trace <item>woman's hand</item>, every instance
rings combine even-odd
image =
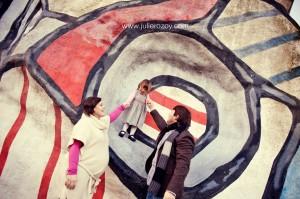
[[[126,102],[125,101],[122,105],[125,109],[129,107],[130,105],[130,103]]]
[[[66,178],[65,185],[68,189],[72,190],[76,187],[77,179],[77,175],[66,175]]]

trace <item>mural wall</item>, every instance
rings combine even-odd
[[[170,0],[97,1],[93,0],[8,0],[0,4],[0,97],[0,195],[2,199],[20,198],[57,199],[65,177],[61,175],[67,153],[66,145],[73,126],[82,114],[82,100],[89,96],[101,96],[107,112],[123,102],[142,79],[149,78],[154,86],[149,96],[165,118],[174,105],[181,104],[187,106],[192,113],[192,124],[190,130],[196,140],[196,145],[189,173],[185,182],[184,199],[212,198],[221,199],[243,198],[248,199],[297,199],[300,193],[300,151],[299,147],[300,135],[300,27],[288,14],[293,1],[287,0]],[[143,198],[146,188],[145,162],[152,150],[159,131],[148,113],[144,126],[136,133],[137,142],[117,136],[122,124],[120,119],[110,126],[110,164],[93,198],[102,199]]]

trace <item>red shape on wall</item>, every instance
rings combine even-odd
[[[0,175],[1,177],[8,155],[9,151],[13,142],[19,131],[24,122],[26,115],[27,111],[26,106],[27,99],[29,86],[29,81],[25,66],[22,66],[21,68],[24,78],[24,82],[21,95],[20,98],[20,111],[18,116],[13,125],[9,131],[3,143],[2,148],[0,154]]]
[[[49,187],[52,176],[56,165],[58,161],[61,150],[61,126],[62,122],[61,111],[59,107],[53,103],[55,115],[55,135],[53,148],[47,164],[42,177],[41,183],[39,188],[38,199],[46,199],[47,197]]]
[[[100,175],[100,180],[101,180],[98,186],[97,185],[97,190],[95,194],[94,192],[93,199],[103,199],[104,194],[105,190],[105,172],[101,177]]]
[[[190,106],[177,101],[166,96],[156,91],[153,91],[149,94],[151,99],[157,103],[169,109],[171,109],[175,107],[176,105],[180,105],[184,106],[191,112],[192,120],[193,121],[200,124],[205,125],[206,125],[207,121],[207,118],[206,113],[196,110]]]
[[[170,21],[189,20],[200,18],[207,14],[215,4],[217,0],[174,0],[167,1],[157,4],[118,9],[106,12],[97,18],[81,25],[58,38],[41,53],[37,60],[38,63],[42,68],[64,93],[70,100],[76,106],[80,104],[87,78],[92,68],[100,58],[108,49],[113,42],[128,25],[135,24],[139,22],[154,20]]]

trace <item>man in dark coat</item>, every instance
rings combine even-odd
[[[147,182],[148,187],[146,199],[180,199],[182,196],[184,185],[184,181],[188,173],[191,160],[195,144],[193,136],[189,133],[188,129],[191,123],[191,113],[186,107],[178,105],[173,108],[168,117],[167,121],[164,120],[154,107],[150,100],[147,104],[154,120],[161,132],[160,133],[156,141],[156,147],[147,160],[145,168],[147,173],[148,173]]]

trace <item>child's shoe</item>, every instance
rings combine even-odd
[[[129,139],[134,142],[137,140],[135,138],[134,135],[129,135],[128,138]]]
[[[125,131],[121,130],[119,133],[120,138],[121,137],[125,137],[123,136],[127,133]]]

